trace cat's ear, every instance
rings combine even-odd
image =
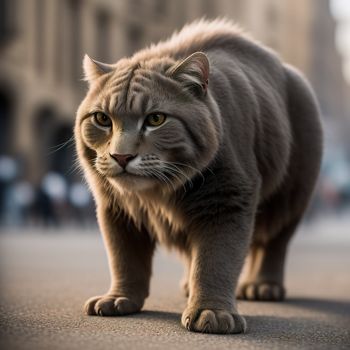
[[[91,58],[86,54],[85,55],[83,61],[83,65],[85,80],[89,81],[90,82],[105,74],[110,72],[114,69],[113,65],[106,64],[95,60]]]
[[[195,52],[180,62],[170,69],[170,76],[176,80],[181,82],[185,87],[194,92],[201,95],[206,93],[208,87],[209,69],[209,62],[207,56],[202,52]]]

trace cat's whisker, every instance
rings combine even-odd
[[[79,175],[83,175],[84,173],[83,169],[82,168],[78,158],[75,158],[72,164],[66,173],[67,177],[68,176],[74,173],[78,173]]]
[[[200,175],[204,183],[205,178],[201,170],[198,169],[194,167],[187,164],[178,162],[174,162],[162,161],[163,163],[172,165],[176,165],[184,167],[186,167],[193,170],[195,173],[195,175]],[[213,174],[214,174],[212,170],[208,168],[205,169],[207,169]]]
[[[47,153],[47,157],[48,156],[54,153],[59,151],[65,147],[70,147],[74,145],[74,136],[73,136],[66,141],[57,145],[48,148],[51,150],[51,151]]]
[[[154,170],[158,173],[158,174],[166,179],[166,180],[171,186],[174,192],[176,191],[176,189],[173,183],[173,182],[169,177],[168,175],[157,169]]]
[[[175,193],[176,189],[170,178],[165,174],[158,169],[154,168],[151,170],[155,173],[153,174],[158,174],[159,177],[164,179],[164,180],[167,184],[171,185],[171,186]]]
[[[81,168],[79,164],[72,164],[72,166],[70,168],[66,173],[67,176],[74,174],[72,173],[77,173],[81,175],[83,174],[83,169]]]
[[[163,164],[166,164],[164,165],[170,167],[175,171],[176,171],[186,178],[191,187],[193,187],[193,182],[190,176],[181,170],[177,165],[177,164],[181,166],[186,166],[188,167],[196,170],[196,174],[202,175],[201,176],[204,181],[204,177],[202,172],[193,167],[185,165],[187,164],[172,162],[162,161]]]
[[[186,178],[187,180],[191,185],[192,186],[193,184],[192,179],[183,171],[177,166],[173,164],[167,164],[166,167],[169,167]]]
[[[150,175],[155,177],[166,184],[168,186],[172,186],[174,190],[176,190],[175,189],[172,184],[170,180],[165,175],[160,172],[156,171],[158,170],[154,168],[152,169],[144,170],[144,174],[149,176]]]
[[[55,149],[59,147],[63,146],[71,142],[74,142],[74,136],[72,136],[67,140],[62,142],[62,143],[49,147],[49,149]]]
[[[179,169],[177,169],[168,165],[164,165],[163,163],[162,169],[164,170],[179,181],[183,188],[185,193],[187,192],[187,190],[185,184],[187,182],[191,183],[192,182],[190,178]],[[180,175],[184,177],[185,181],[182,180],[184,179],[181,179]]]
[[[182,175],[185,179],[186,181],[190,183],[191,187],[193,184],[190,178],[185,174],[177,168],[173,167],[171,167],[168,165],[163,165],[163,169],[164,169],[168,172],[173,176],[179,180],[183,187],[185,192],[186,192],[186,186],[185,188],[184,183],[181,179],[177,174]]]

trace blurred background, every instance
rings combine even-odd
[[[212,18],[224,16],[239,23],[259,40],[276,50],[284,60],[298,67],[311,81],[320,103],[325,133],[325,152],[322,170],[316,192],[307,216],[309,222],[319,217],[346,217],[350,210],[350,1],[345,0],[142,0],[0,0],[0,223],[1,227],[74,226],[95,226],[94,204],[75,162],[75,154],[72,132],[76,110],[86,91],[86,85],[82,80],[82,59],[85,52],[97,60],[111,63],[153,42],[164,39],[187,22],[203,17]]]

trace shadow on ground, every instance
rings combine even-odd
[[[254,347],[257,344],[269,344],[278,348],[299,346],[299,348],[336,349],[347,349],[350,344],[350,302],[333,300],[308,298],[291,298],[284,302],[280,303],[258,302],[240,302],[240,308],[248,323],[248,330],[246,334],[242,335],[210,335],[194,334],[186,331],[180,324],[181,313],[146,310],[136,315],[130,316],[132,318],[156,324],[160,322],[164,325],[171,326],[173,330],[180,331],[184,337],[195,336],[207,337],[209,344],[215,338],[220,343],[230,343],[233,345],[239,339],[240,343],[250,344]],[[264,315],[251,315],[252,310],[260,311],[264,311]],[[245,311],[247,308],[248,314]]]
[[[312,298],[292,298],[285,301],[284,304],[294,306],[308,310],[312,310],[316,311],[325,312],[336,315],[350,317],[350,301],[344,301],[332,300]]]

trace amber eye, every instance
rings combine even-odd
[[[147,116],[146,121],[146,126],[152,126],[154,127],[162,125],[165,121],[166,120],[166,116],[164,114],[160,113],[155,113]]]
[[[111,127],[112,123],[111,119],[105,114],[101,112],[95,112],[93,115],[94,121],[99,125],[103,127]]]

